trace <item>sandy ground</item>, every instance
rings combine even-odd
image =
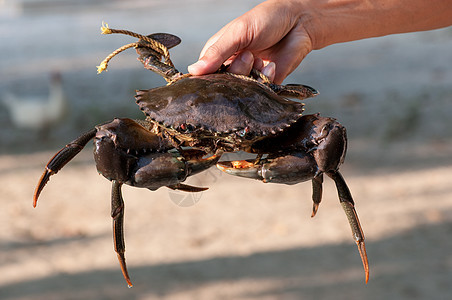
[[[173,59],[182,70],[195,59],[205,40],[229,20],[254,6],[258,1],[193,1],[149,1],[128,1],[127,7],[120,1],[99,1],[95,6],[84,1],[12,1],[0,1],[0,93],[16,93],[21,97],[30,94],[45,94],[48,74],[57,68],[61,73],[71,108],[66,122],[48,132],[30,132],[14,128],[4,107],[0,107],[0,272],[0,299],[360,299],[449,299],[452,294],[452,135],[452,32],[450,28],[437,31],[376,39],[333,46],[310,54],[300,68],[286,81],[307,83],[319,89],[322,95],[308,102],[306,110],[336,117],[348,128],[349,150],[345,165],[341,169],[351,189],[365,234],[371,270],[370,282],[365,285],[362,266],[344,214],[338,202],[334,184],[326,179],[323,203],[316,217],[311,219],[310,182],[291,186],[262,183],[228,176],[214,169],[190,179],[188,183],[211,187],[199,194],[187,194],[161,189],[155,192],[125,187],[127,260],[134,287],[128,290],[122,276],[113,249],[109,200],[110,184],[96,172],[89,146],[49,183],[35,210],[31,205],[33,191],[45,163],[59,148],[92,125],[119,116],[131,116],[137,112],[131,97],[134,89],[163,85],[162,80],[143,70],[130,52],[112,62],[109,72],[101,76],[95,75],[95,67],[104,56],[131,39],[100,36],[98,27],[103,19],[114,27],[123,27],[145,33],[166,31],[182,36],[183,44],[174,49]]]

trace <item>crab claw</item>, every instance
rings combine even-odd
[[[206,170],[216,164],[221,157],[221,153],[215,154],[206,158],[201,157],[206,154],[200,150],[197,155],[188,157],[184,156],[184,151],[180,152],[154,153],[140,157],[137,162],[136,167],[131,177],[126,183],[133,186],[147,188],[151,190],[155,190],[161,187],[166,186],[172,189],[176,189],[184,191],[196,192],[205,190],[206,188],[193,187],[181,183],[188,177]]]
[[[188,150],[183,150],[181,154],[185,157],[190,156],[187,160],[186,158],[187,165],[190,170],[190,175],[196,174],[208,169],[217,163],[221,157],[223,153],[222,151],[218,151],[213,155],[206,158],[202,158],[207,154],[203,151],[194,149],[190,149]]]
[[[252,160],[243,160],[239,161],[224,161],[216,163],[217,168],[224,172],[228,174],[233,175],[240,177],[250,178],[252,179],[263,180],[263,177],[260,175],[262,166],[254,164]]]
[[[300,153],[293,154],[271,159],[266,159],[256,163],[251,160],[233,161],[225,161],[217,163],[217,167],[224,172],[236,176],[260,180],[266,182],[290,184],[294,184],[312,179],[312,183],[313,193],[312,192],[313,207],[311,217],[315,216],[318,210],[322,197],[322,191],[323,175],[319,170],[312,156]]]
[[[318,172],[318,169],[313,157],[310,155],[302,153],[293,153],[291,154],[271,159],[265,159],[255,165],[252,160],[230,161],[225,161],[217,163],[217,167],[221,170],[229,174],[237,176],[260,180],[266,182],[290,184],[294,184],[309,180],[315,177]]]
[[[218,153],[206,158],[199,157],[194,159],[187,160],[186,162],[190,175],[196,174],[208,169],[217,163],[220,158],[222,153]],[[167,187],[174,190],[178,190],[188,192],[200,192],[204,191],[208,189],[207,187],[198,187],[185,184],[179,182],[179,183],[172,185],[168,185]],[[198,149],[193,151],[199,151]]]

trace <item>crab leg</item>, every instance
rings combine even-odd
[[[122,184],[115,180],[112,181],[111,204],[111,215],[113,219],[113,235],[115,251],[117,255],[121,268],[121,270],[129,288],[133,286],[128,273],[125,260],[125,252],[124,229],[124,202],[122,197],[121,188]]]
[[[319,93],[317,90],[309,86],[305,85],[298,84],[278,85],[272,84],[271,87],[277,94],[286,97],[292,98],[296,98],[302,100],[313,97],[317,96]]]
[[[265,163],[258,165],[253,164],[252,161],[239,161],[229,162],[225,161],[217,163],[217,167],[221,170],[229,174],[237,176],[261,180],[264,182],[294,184],[312,179],[313,193],[312,198],[314,202],[312,216],[316,214],[320,202],[322,197],[322,189],[323,177],[314,166],[311,156],[300,153],[293,153],[293,154],[275,158],[276,159],[267,159]],[[364,235],[354,205],[353,198],[347,185],[341,174],[337,171],[330,171],[326,174],[335,181],[341,205],[345,212],[352,230],[353,236],[358,248],[365,272],[366,283],[368,282],[369,276],[369,267],[364,240]]]
[[[364,239],[365,239],[363,231],[360,224],[358,216],[354,207],[354,202],[350,191],[343,177],[339,171],[331,171],[326,174],[334,180],[336,185],[340,202],[344,210],[349,222],[356,243],[362,260],[365,273],[365,279],[367,284],[369,277],[369,265],[365,246]]]
[[[84,148],[88,141],[92,139],[96,134],[97,130],[95,128],[83,134],[76,139],[71,142],[53,156],[47,164],[35,190],[33,200],[33,207],[36,207],[38,198],[42,190],[46,184],[49,180],[51,176],[55,174],[61,169],[71,160]]]

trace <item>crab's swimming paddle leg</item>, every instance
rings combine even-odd
[[[117,255],[121,268],[121,270],[129,288],[133,286],[128,273],[125,260],[125,256],[124,225],[124,202],[122,197],[121,188],[122,184],[115,180],[112,181],[111,204],[111,215],[113,219],[113,234],[115,251]]]
[[[311,87],[306,85],[296,84],[290,84],[286,85],[282,85],[278,86],[276,85],[272,86],[276,93],[281,96],[291,98],[295,98],[301,100],[317,96],[319,93],[317,90]]]
[[[367,284],[369,277],[369,265],[365,245],[364,241],[365,237],[359,221],[358,216],[354,207],[354,202],[351,195],[350,191],[344,179],[341,174],[337,171],[333,171],[326,173],[335,181],[337,189],[340,202],[345,212],[352,230],[353,236],[358,247],[359,252],[362,260],[365,273],[365,279]]]
[[[313,192],[312,196],[313,204],[313,209],[311,217],[315,216],[318,210],[319,205],[322,199],[323,187],[323,174],[320,174],[312,179],[312,186]]]
[[[51,158],[47,164],[35,190],[33,200],[33,207],[36,207],[38,198],[42,190],[46,184],[49,180],[51,176],[55,174],[61,169],[71,160],[84,148],[88,141],[92,139],[96,134],[97,130],[95,128],[83,134],[68,144]]]

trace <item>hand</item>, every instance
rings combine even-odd
[[[200,75],[214,72],[224,63],[231,64],[228,71],[239,74],[248,75],[252,67],[261,71],[278,85],[297,67],[310,51],[322,48],[332,44],[392,34],[434,29],[452,25],[452,7],[449,0],[377,0],[373,1],[351,0],[267,0],[228,24],[208,40],[201,53],[199,61],[189,67],[189,72],[193,75]]]
[[[281,83],[300,63],[312,49],[311,40],[300,19],[298,13],[301,9],[301,5],[292,5],[290,1],[281,0],[277,1],[266,1],[228,24],[212,37],[208,41],[201,52],[199,61],[189,67],[189,72],[194,75],[200,75],[215,72],[223,63],[230,64],[229,71],[233,73],[248,75],[253,67],[262,72],[277,84]]]

